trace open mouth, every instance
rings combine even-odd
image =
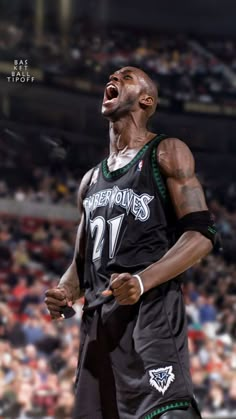
[[[118,97],[119,93],[118,89],[115,85],[111,84],[112,85],[108,85],[105,90],[105,99],[106,101],[110,101]]]

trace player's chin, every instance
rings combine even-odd
[[[116,113],[117,109],[117,103],[112,103],[112,101],[105,101],[107,102],[103,102],[101,110],[102,115],[105,117],[111,117]]]

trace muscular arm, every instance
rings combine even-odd
[[[77,270],[76,262],[76,258],[81,253],[80,246],[84,233],[84,215],[82,215],[79,226],[77,231],[76,242],[75,248],[74,255],[72,262],[66,271],[61,278],[58,284],[58,288],[64,288],[66,291],[68,300],[74,303],[76,299],[80,297],[81,292],[80,283]],[[80,257],[80,263],[83,263],[83,259],[84,258]]]
[[[205,199],[202,188],[195,175],[194,159],[188,147],[181,141],[177,139],[167,139],[160,143],[157,152],[157,157],[159,165],[167,181],[167,185],[178,220],[189,213],[207,210]],[[200,233],[196,231],[188,231],[183,233],[179,239],[171,249],[158,261],[139,273],[145,291],[160,285],[177,276],[193,265],[200,259],[210,252],[212,248],[212,244],[210,240]],[[102,294],[107,295],[113,294],[119,303],[123,305],[136,303],[140,297],[141,286],[135,277],[128,273],[122,273],[120,274],[113,274],[111,280],[111,290],[107,290]]]
[[[75,247],[74,256],[71,264],[60,280],[57,287],[46,290],[44,300],[52,319],[57,320],[73,315],[73,308],[68,310],[68,306],[72,306],[76,299],[80,298],[80,279],[78,273],[78,266],[77,259],[79,259],[79,263],[83,265],[84,261],[85,237],[85,232],[84,217],[82,207],[82,203],[90,181],[93,169],[84,176],[81,182],[78,195],[78,206],[81,213],[81,220],[78,228]]]
[[[73,302],[80,297],[81,290],[80,289],[80,284],[76,262],[77,257],[78,259],[78,263],[83,264],[84,262],[85,238],[85,223],[83,211],[82,207],[83,199],[87,190],[88,186],[90,182],[91,176],[93,169],[91,169],[83,178],[81,182],[78,194],[78,207],[81,214],[81,218],[80,223],[78,227],[75,246],[74,255],[72,262],[64,274],[61,278],[58,284],[58,288],[62,288],[66,290],[68,300]]]
[[[180,218],[191,212],[208,210],[201,185],[195,175],[195,168],[193,156],[188,147],[181,140],[169,138],[163,141],[158,148],[157,153],[158,164],[167,180],[167,185],[177,217]],[[188,231],[183,233],[173,247],[157,262],[153,264],[140,273],[143,283],[145,291],[163,283],[177,276],[193,265],[200,259],[209,253],[212,248],[212,244],[210,240],[197,231]]]

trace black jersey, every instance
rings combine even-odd
[[[110,172],[107,165],[107,160],[103,161],[94,171],[89,189],[83,203],[86,216],[87,241],[85,265],[84,285],[87,304],[101,302],[100,293],[109,286],[110,277],[112,273],[128,272],[133,274],[142,270],[162,257],[170,246],[172,240],[175,218],[169,209],[166,189],[157,164],[156,149],[159,142],[167,136],[160,135],[144,146],[132,160],[129,164],[120,169]]]
[[[172,409],[187,408],[192,401],[192,385],[190,376],[187,340],[187,328],[184,303],[179,280],[175,278],[144,293],[135,305],[119,305],[113,297],[101,298],[101,292],[109,286],[111,273],[128,272],[132,274],[139,272],[162,257],[174,242],[176,218],[172,211],[166,188],[157,163],[156,152],[157,146],[165,136],[161,135],[156,137],[142,148],[129,164],[111,173],[105,160],[95,168],[88,191],[83,203],[86,217],[87,240],[85,256],[84,286],[85,292],[85,308],[81,329],[81,345],[80,364],[77,377],[78,391],[76,399],[81,413],[76,418],[93,417],[107,419],[150,419]],[[102,416],[96,416],[93,410],[101,402]],[[96,401],[92,405],[89,400],[92,392]],[[108,390],[113,394],[108,396]]]

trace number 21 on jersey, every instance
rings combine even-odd
[[[109,258],[111,259],[114,257],[117,245],[119,235],[124,216],[124,214],[118,216],[106,221],[101,215],[90,221],[90,227],[91,235],[94,240],[94,243],[92,260],[95,261],[101,258],[102,251],[104,242],[105,233],[107,225],[108,225],[109,249]]]

